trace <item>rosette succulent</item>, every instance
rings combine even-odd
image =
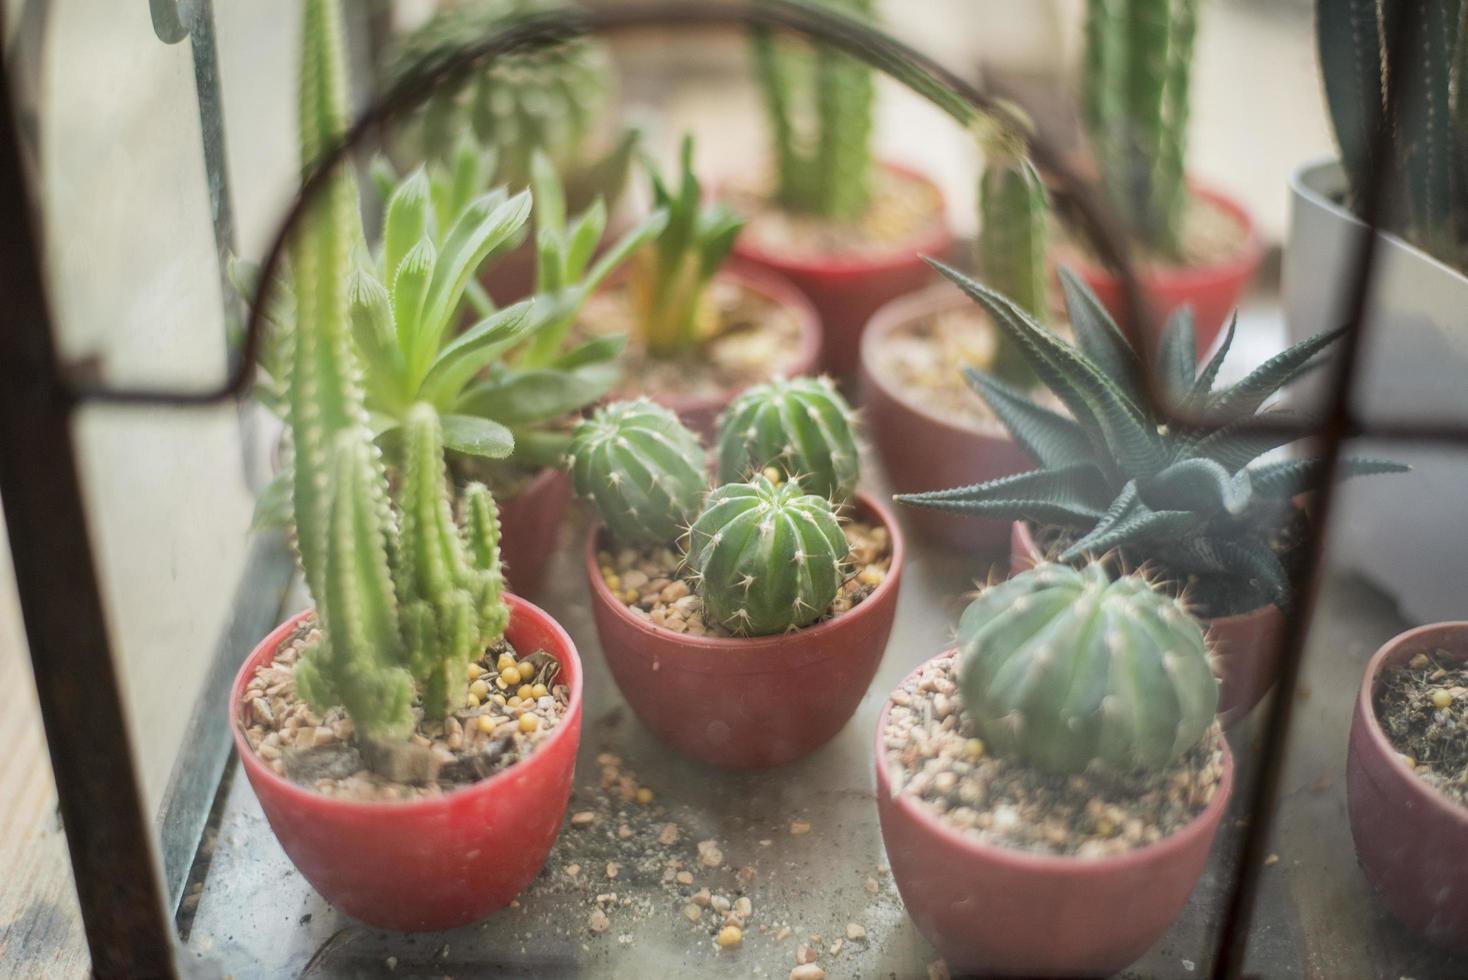
[[[797,478],[803,491],[824,496],[840,507],[854,494],[860,475],[860,463],[854,428],[854,412],[829,378],[778,379],[746,389],[732,402],[721,420],[717,451],[719,481],[736,482],[773,466],[785,480]]]

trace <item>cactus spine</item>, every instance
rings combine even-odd
[[[728,484],[712,491],[691,530],[688,560],[695,572],[695,585],[709,619],[740,635],[769,635],[809,625],[825,613],[844,579],[848,544],[829,502],[824,497],[804,493],[796,482],[776,484],[758,475],[749,483]]]
[[[645,399],[606,406],[578,425],[573,437],[567,466],[576,492],[595,508],[615,539],[625,545],[667,545],[681,536],[699,507],[707,487],[703,445],[670,411]]]
[[[839,506],[845,504],[854,492],[860,476],[859,454],[853,429],[853,411],[829,378],[779,379],[747,389],[730,406],[722,420],[718,443],[718,479],[725,483],[743,480],[772,466],[778,469],[783,480],[797,480],[804,491],[822,496]]]
[[[1157,771],[1178,759],[1201,740],[1213,722],[1219,694],[1201,627],[1178,602],[1154,590],[1147,581],[1133,574],[1111,581],[1100,563],[1079,569],[1046,564],[986,590],[965,611],[959,627],[959,683],[965,709],[980,735],[999,752],[1056,775],[1072,775],[1096,766],[1114,772]]]
[[[301,557],[324,640],[297,664],[298,693],[319,708],[342,704],[364,738],[402,737],[411,730],[415,680],[427,715],[443,715],[465,677],[463,663],[500,637],[508,619],[499,567],[498,522],[492,499],[481,486],[465,494],[472,539],[467,549],[450,513],[439,416],[429,405],[416,405],[406,416],[404,478],[400,509],[389,503],[386,478],[364,411],[359,368],[349,340],[348,290],[358,235],[355,186],[346,170],[337,170],[307,211],[291,245],[297,310],[291,383],[290,421],[296,449],[293,508]],[[306,0],[301,81],[301,134],[303,158],[308,167],[345,129],[345,91],[338,0]]]

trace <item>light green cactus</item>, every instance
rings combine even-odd
[[[845,578],[848,544],[828,499],[804,492],[797,480],[776,484],[761,475],[746,483],[730,483],[713,490],[691,528],[687,561],[694,571],[695,588],[704,605],[707,618],[738,635],[769,635],[809,625],[825,613]]]
[[[1156,771],[1172,763],[1200,742],[1214,721],[1219,694],[1202,628],[1180,602],[1157,591],[1142,577],[1129,574],[1112,581],[1103,565],[1092,564],[1079,569],[1053,564],[1038,567],[984,590],[962,615],[958,638],[960,691],[966,713],[980,735],[999,755],[1015,758],[1049,773],[1071,776],[1096,767],[1113,772]]]
[[[607,405],[579,424],[573,435],[567,465],[576,493],[593,506],[615,539],[623,545],[670,545],[678,539],[696,514],[708,489],[704,447],[671,411],[644,399]]]
[[[472,539],[466,543],[450,512],[439,415],[430,405],[415,405],[406,413],[401,501],[397,507],[389,500],[388,483],[367,419],[357,357],[350,341],[348,294],[354,251],[360,247],[356,193],[348,170],[336,169],[307,210],[291,244],[297,317],[289,391],[289,418],[295,449],[293,508],[301,560],[324,639],[296,665],[298,692],[319,708],[342,704],[364,738],[402,737],[412,729],[415,685],[427,716],[440,716],[451,707],[469,660],[501,637],[509,617],[502,593],[497,518],[492,498],[482,486],[469,488],[464,497]],[[306,0],[301,77],[301,145],[306,168],[345,131],[345,90],[338,0]]]
[[[977,266],[985,282],[1012,299],[1042,325],[1049,320],[1050,279],[1047,258],[1049,203],[1044,184],[1031,162],[1024,155],[1024,143],[1016,138],[986,140],[985,165],[979,188],[980,225],[977,240]],[[1032,388],[1037,380],[1019,348],[1005,337],[1001,331],[996,331],[996,350],[989,369],[996,377],[1021,390]]]
[[[828,498],[836,506],[844,505],[854,493],[860,476],[860,458],[854,430],[854,412],[829,378],[778,379],[744,390],[727,409],[721,421],[717,446],[718,480],[725,483],[741,481],[772,466],[780,472],[782,479],[798,478],[802,490]]]

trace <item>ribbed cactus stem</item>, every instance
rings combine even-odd
[[[995,751],[1051,773],[1069,775],[1095,769],[1122,772],[1161,770],[1198,744],[1213,723],[1219,696],[1202,628],[1177,601],[1157,591],[1140,576],[1124,576],[1113,582],[1099,562],[1080,569],[1046,564],[986,590],[966,609],[959,627],[960,689],[966,712],[980,735]]]
[[[717,450],[719,480],[724,483],[742,481],[773,466],[784,479],[798,479],[803,490],[825,497],[838,506],[845,504],[855,491],[860,475],[859,453],[854,430],[854,412],[829,378],[778,379],[746,390],[730,405],[721,422]]]
[[[688,562],[695,572],[695,585],[709,619],[740,635],[769,635],[809,625],[825,613],[835,596],[846,573],[847,542],[829,502],[823,497],[804,493],[796,481],[775,484],[760,475],[748,483],[727,484],[712,491],[691,530]]]
[[[1049,271],[1046,260],[1048,217],[1048,196],[1037,172],[1027,159],[993,147],[986,161],[979,192],[980,224],[978,239],[978,264],[982,277],[991,287],[1008,296],[1041,324],[1049,321]],[[996,331],[998,342],[991,370],[997,377],[1022,390],[1032,387],[1036,379],[1021,351]]]

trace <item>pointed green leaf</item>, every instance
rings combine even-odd
[[[410,363],[420,349],[433,342],[424,332],[424,305],[428,295],[437,262],[436,250],[431,240],[425,237],[410,249],[394,272],[391,288],[392,312],[397,338],[397,345]]]
[[[456,411],[499,420],[509,427],[561,417],[593,403],[605,392],[598,392],[587,383],[596,376],[585,369],[578,371],[561,371],[549,369],[499,371],[495,376],[472,386],[457,403]]]
[[[1248,416],[1207,432],[1200,438],[1188,442],[1185,451],[1187,456],[1200,456],[1214,460],[1231,472],[1239,470],[1273,449],[1292,443],[1299,438],[1293,431],[1249,431],[1257,422],[1274,420],[1293,422],[1291,429],[1300,426],[1313,429],[1314,423],[1292,411],[1279,409]]]
[[[1256,467],[1250,473],[1256,492],[1262,495],[1286,499],[1318,488],[1325,475],[1323,461],[1318,459],[1280,461]],[[1337,479],[1347,479],[1360,476],[1408,472],[1411,468],[1392,461],[1358,457],[1344,457],[1338,462]]]
[[[1195,385],[1197,357],[1191,308],[1185,305],[1176,309],[1169,317],[1159,342],[1157,356],[1157,379],[1160,383],[1161,392],[1168,400],[1166,404],[1153,407],[1155,414],[1162,414],[1178,404]]]
[[[556,358],[551,366],[559,369],[566,370],[614,361],[627,346],[627,336],[620,334],[597,337],[582,343]]]
[[[1087,554],[1099,556],[1115,549],[1140,546],[1150,541],[1164,540],[1196,528],[1201,523],[1198,515],[1188,511],[1153,511],[1138,502],[1135,510],[1103,531],[1094,530],[1067,548],[1059,558],[1063,561],[1073,561]]]
[[[1213,386],[1234,340],[1237,324],[1237,312],[1231,316],[1222,340],[1207,364],[1197,377],[1191,390],[1185,407],[1194,411],[1196,406],[1204,404],[1206,397],[1211,394]]]
[[[1083,430],[1072,420],[1036,404],[1020,392],[993,376],[969,367],[964,374],[971,387],[984,398],[1021,448],[1046,469],[1056,469],[1090,458],[1094,452],[1091,442]]]
[[[468,455],[496,459],[507,457],[514,450],[514,437],[506,426],[490,419],[469,415],[449,414],[441,417],[443,429],[443,443],[448,449]]]
[[[1206,517],[1221,512],[1237,516],[1247,508],[1252,499],[1252,487],[1249,470],[1243,468],[1235,474],[1211,459],[1193,458],[1173,463],[1160,473],[1139,483],[1140,498],[1155,511],[1186,510]]]
[[[894,499],[901,503],[1000,519],[1037,521],[1043,523],[1080,524],[1088,527],[1103,515],[1105,488],[1094,465],[1082,464],[1055,470],[1037,470],[969,486],[939,491],[897,495]]]
[[[1239,382],[1217,393],[1209,399],[1205,409],[1208,414],[1224,420],[1255,412],[1270,396],[1301,374],[1318,354],[1342,336],[1347,328],[1343,327],[1305,340],[1272,357]]]
[[[566,230],[566,205],[561,181],[551,160],[539,147],[532,152],[530,169],[531,179],[530,185],[534,200],[534,220],[538,230],[548,230],[558,238],[564,237]]]
[[[604,201],[599,197],[572,224],[566,238],[566,250],[564,258],[564,268],[569,281],[574,281],[582,275],[591,259],[606,229],[607,211]]]
[[[291,467],[282,467],[257,495],[249,529],[253,531],[278,529],[290,527],[292,522],[292,497],[293,473]]]
[[[1116,381],[1130,400],[1140,408],[1144,403],[1144,389],[1141,384],[1142,367],[1136,353],[1109,313],[1093,293],[1068,267],[1060,266],[1058,272],[1070,324],[1080,347],[1100,369]]]
[[[425,167],[420,166],[396,186],[386,205],[383,227],[383,250],[382,265],[385,275],[392,276],[412,248],[429,235],[429,182]]]
[[[473,378],[506,350],[523,341],[533,328],[534,321],[531,315],[534,300],[525,300],[488,316],[457,337],[440,352],[416,393],[418,398],[441,408],[452,404]]]

